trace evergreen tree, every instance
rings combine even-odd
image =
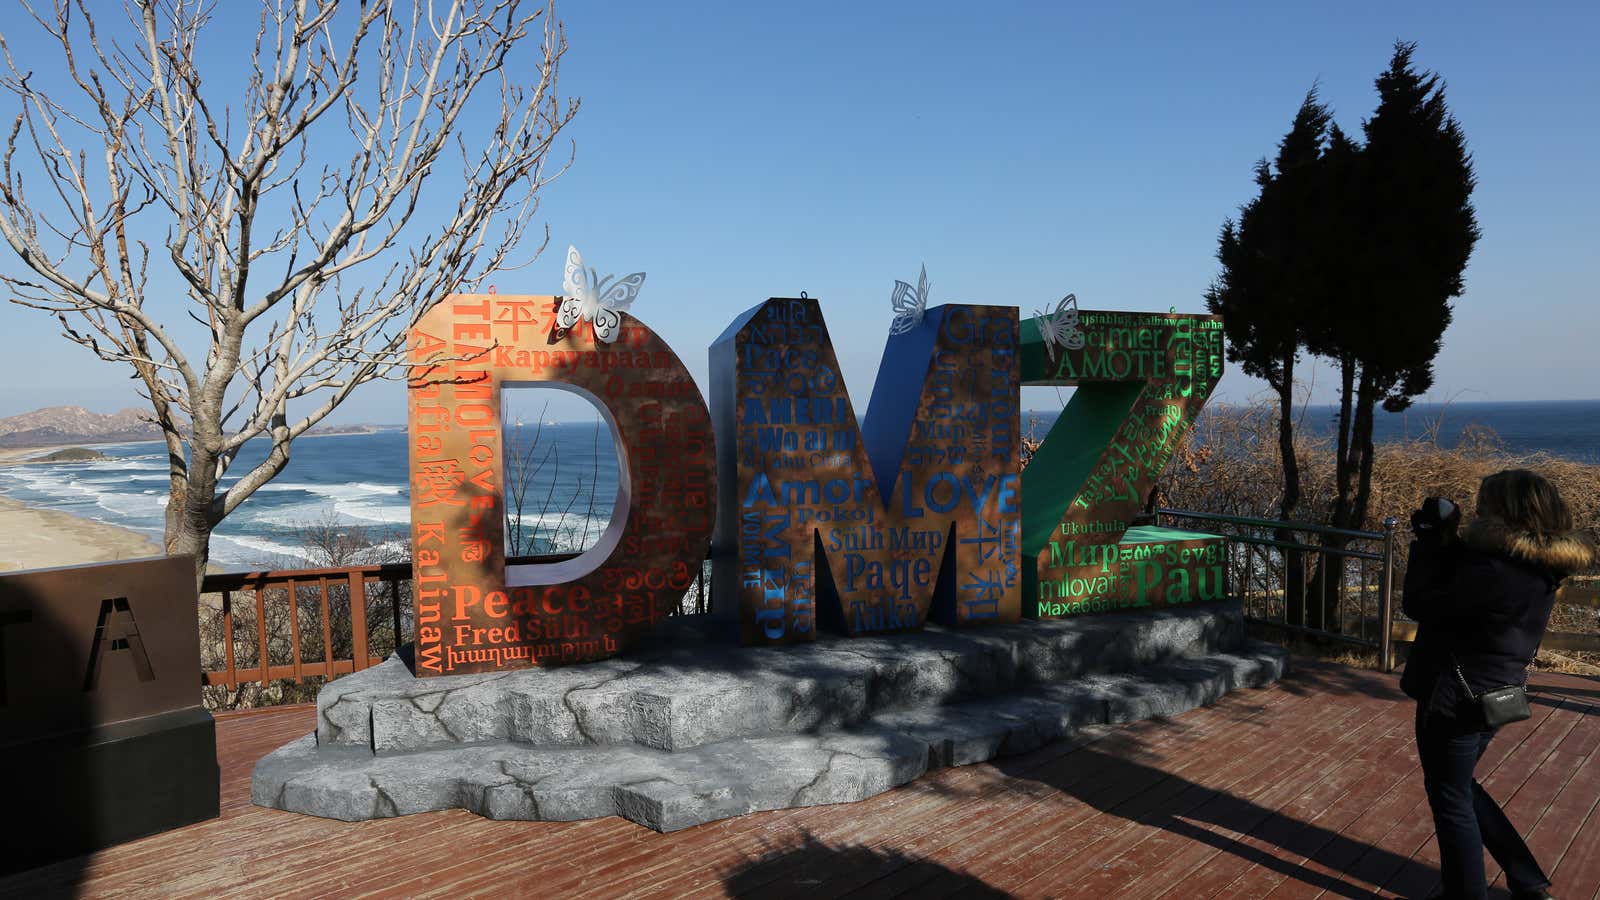
[[[1223,317],[1228,357],[1250,374],[1266,381],[1279,398],[1279,446],[1284,479],[1279,508],[1280,518],[1290,519],[1300,500],[1300,473],[1294,446],[1293,409],[1295,368],[1304,339],[1303,324],[1318,301],[1316,272],[1322,186],[1318,172],[1331,115],[1313,87],[1306,95],[1288,133],[1281,139],[1273,166],[1263,158],[1256,167],[1258,196],[1240,208],[1238,219],[1224,221],[1216,254],[1222,269],[1205,296],[1209,310]]]
[[[1364,124],[1365,146],[1358,148],[1336,129],[1323,166],[1330,187],[1329,230],[1329,283],[1344,295],[1315,319],[1307,345],[1312,351],[1339,361],[1342,381],[1335,526],[1355,529],[1365,523],[1371,492],[1374,411],[1380,403],[1389,411],[1401,411],[1433,384],[1433,363],[1452,315],[1450,301],[1463,292],[1463,272],[1480,233],[1469,197],[1476,183],[1464,133],[1446,105],[1443,81],[1436,74],[1417,71],[1412,62],[1416,44],[1397,42],[1389,68],[1376,79],[1379,107]]]
[[[1257,165],[1258,195],[1222,228],[1217,253],[1222,270],[1206,295],[1210,310],[1223,316],[1230,359],[1270,385],[1280,400],[1279,442],[1284,474],[1279,516],[1289,520],[1299,502],[1300,470],[1294,451],[1292,412],[1295,368],[1301,349],[1333,361],[1341,371],[1333,526],[1360,529],[1367,519],[1374,453],[1372,434],[1376,407],[1399,412],[1432,386],[1434,361],[1451,318],[1451,300],[1463,292],[1463,272],[1479,234],[1470,198],[1475,181],[1463,131],[1449,111],[1441,78],[1413,66],[1415,44],[1398,42],[1387,70],[1376,79],[1379,106],[1363,126],[1363,144],[1335,125],[1313,89],[1308,93],[1271,166],[1265,159]],[[1324,628],[1338,622],[1338,590],[1318,592]],[[1300,620],[1299,605],[1290,598],[1290,619]]]

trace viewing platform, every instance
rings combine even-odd
[[[933,770],[908,784],[856,803],[756,813],[661,834],[618,817],[572,822],[493,821],[459,809],[348,824],[251,805],[250,773],[261,756],[317,727],[312,705],[217,715],[217,734],[222,773],[222,818],[1,879],[0,897],[30,897],[75,892],[88,896],[466,896],[485,893],[554,896],[837,896],[1212,897],[1425,896],[1437,885],[1437,855],[1413,747],[1411,702],[1399,693],[1397,677],[1296,657],[1286,678],[1267,688],[1241,690],[1175,718],[1085,727],[1066,740],[991,762]],[[1600,679],[1535,672],[1533,719],[1504,728],[1479,767],[1479,778],[1502,805],[1554,877],[1557,897],[1594,897],[1600,884]]]

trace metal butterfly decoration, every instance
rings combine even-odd
[[[1044,347],[1051,362],[1055,362],[1055,348],[1059,346],[1068,350],[1082,349],[1086,338],[1078,327],[1079,313],[1075,294],[1068,294],[1059,301],[1054,311],[1049,313],[1043,310],[1037,310],[1035,320],[1037,322]]]
[[[888,332],[892,335],[904,334],[914,328],[923,320],[930,286],[927,277],[925,265],[922,265],[918,285],[914,288],[906,282],[897,280],[891,296],[891,306],[895,313]]]
[[[564,296],[556,312],[558,335],[563,336],[582,320],[592,322],[597,340],[607,343],[614,342],[620,334],[621,314],[633,304],[646,278],[646,272],[636,272],[613,282],[612,274],[600,279],[595,269],[585,269],[581,256],[575,247],[569,246],[565,265]]]

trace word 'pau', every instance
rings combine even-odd
[[[448,297],[412,329],[409,416],[418,675],[450,674],[601,659],[635,646],[680,601],[712,547],[716,614],[732,618],[749,645],[813,640],[819,628],[857,635],[918,629],[931,619],[954,627],[1222,599],[1225,549],[1221,537],[1130,525],[1222,373],[1221,322],[1210,316],[1077,310],[1075,299],[1025,321],[1014,307],[948,304],[926,309],[926,275],[916,290],[897,291],[895,321],[865,416],[859,420],[840,373],[820,304],[813,298],[768,300],[736,318],[710,346],[712,401],[709,407],[677,354],[648,325],[599,297],[460,295]],[[620,487],[610,524],[596,545],[565,563],[506,566],[501,390],[530,382],[573,390],[601,409],[619,453]],[[1020,387],[1024,385],[1075,385],[1078,389],[1025,468],[1021,466]]]

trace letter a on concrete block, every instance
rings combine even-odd
[[[745,643],[764,644],[813,640],[818,625],[854,635],[917,629],[929,618],[955,625],[1016,621],[1020,615],[1021,578],[1017,312],[1013,307],[950,305],[930,309],[919,325],[889,338],[864,424],[858,424],[816,299],[772,299],[738,317],[711,347],[712,400],[718,435],[719,533],[713,553],[718,613],[737,616]]]
[[[557,296],[453,295],[424,315],[411,332],[408,407],[416,628],[414,669],[418,675],[456,674],[596,660],[631,648],[678,603],[699,573],[711,537],[715,492],[712,431],[706,402],[679,358],[651,328],[624,312],[616,342],[597,342],[587,322],[567,332],[556,329]],[[607,527],[595,546],[565,562],[506,567],[504,445],[501,415],[501,388],[536,382],[574,392],[594,402],[608,423],[619,454],[619,492]]]

